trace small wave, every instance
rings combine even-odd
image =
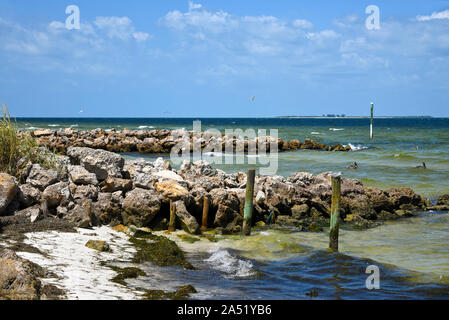
[[[28,127],[25,129],[30,130],[36,130],[39,128],[35,127],[34,127],[30,126],[32,127]]]
[[[78,124],[74,124],[69,126],[71,127],[71,128],[80,126]]]
[[[329,131],[342,131],[345,129],[339,128],[330,128]]]
[[[318,132],[312,132],[310,134],[315,135],[319,135],[322,133]]]
[[[228,250],[218,249],[218,251],[214,251],[210,257],[204,261],[211,264],[213,268],[225,273],[230,277],[235,278],[247,277],[255,275],[256,272],[253,265],[251,261],[240,258],[235,256],[231,254]]]
[[[60,127],[60,125],[58,124],[49,124],[48,127]]]
[[[154,127],[155,126],[150,126],[142,125],[137,128],[139,129],[154,128]]]
[[[370,147],[365,146],[358,144],[360,145],[354,145],[350,143],[347,145],[343,147],[349,146],[351,149],[351,151],[359,151],[368,149]]]

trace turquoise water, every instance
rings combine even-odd
[[[308,299],[307,293],[315,289],[318,293],[318,299],[449,299],[449,248],[447,242],[449,235],[449,217],[447,212],[420,213],[416,218],[390,222],[378,228],[362,232],[341,230],[341,254],[336,255],[326,251],[328,237],[327,233],[287,233],[276,229],[256,230],[250,238],[228,237],[217,245],[209,243],[182,244],[193,264],[199,268],[194,272],[175,268],[157,268],[162,287],[167,279],[176,279],[179,284],[191,283],[201,290],[196,298],[259,299]],[[439,195],[449,192],[449,119],[423,118],[375,119],[374,140],[369,140],[369,119],[276,119],[202,119],[203,130],[214,128],[223,132],[227,128],[277,129],[280,137],[287,140],[296,139],[303,141],[307,138],[327,144],[353,145],[354,151],[348,153],[301,150],[279,154],[279,166],[277,174],[285,176],[297,171],[317,173],[328,171],[341,171],[345,177],[361,179],[365,185],[385,188],[401,186],[413,188],[416,192],[434,199]],[[129,129],[164,128],[169,129],[185,128],[192,131],[192,121],[197,119],[18,119],[21,128],[64,128],[72,126],[78,129],[108,128]],[[381,290],[370,290],[365,287],[366,267],[372,264],[378,265],[381,272]],[[216,165],[228,172],[247,170],[248,164],[238,165]],[[141,279],[139,286],[150,283],[154,288],[158,284],[150,279]],[[345,169],[355,161],[359,162],[359,170]],[[424,161],[428,169],[416,169]],[[142,157],[137,154],[126,154],[127,158]],[[150,274],[154,267],[142,266]],[[151,159],[160,155],[144,156]]]
[[[84,118],[64,119],[28,119],[22,118],[17,120],[22,129],[49,128],[54,129],[72,127],[76,129],[113,128],[120,130],[125,128],[132,129],[180,129],[192,130],[194,120],[201,120],[203,131],[213,127],[223,133],[228,129],[266,129],[268,134],[270,129],[277,129],[280,137],[286,140],[297,139],[303,141],[308,138],[327,144],[335,144],[352,145],[356,151],[347,153],[341,152],[324,152],[301,150],[279,154],[279,164],[277,174],[285,176],[297,171],[305,171],[315,173],[327,171],[340,171],[347,177],[360,179],[367,185],[382,187],[403,186],[411,187],[420,194],[434,198],[443,193],[449,193],[449,118],[382,118],[374,120],[374,140],[369,140],[369,119],[330,119],[326,118],[316,119],[312,118],[292,119],[271,118],[249,119],[164,119],[160,118],[148,119],[88,119]],[[222,165],[217,166],[229,172],[246,170],[247,165]],[[359,170],[349,170],[345,168],[356,160],[359,165]],[[426,163],[428,169],[423,171],[414,167]]]

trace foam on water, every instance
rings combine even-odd
[[[242,258],[232,254],[229,250],[225,249],[215,249],[211,251],[212,255],[207,259],[205,261],[210,264],[214,268],[225,273],[227,277],[234,278],[240,278],[249,277],[255,275],[254,267],[251,261]]]
[[[359,145],[354,145],[350,143],[348,145],[344,145],[344,147],[348,146],[350,147],[352,151],[359,151],[369,149],[369,147],[358,144]]]

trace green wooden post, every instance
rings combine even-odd
[[[170,200],[170,218],[168,231],[170,232],[174,232],[176,230],[175,225],[175,219],[176,207],[172,200]]]
[[[371,103],[371,115],[370,130],[370,138],[372,141],[373,137],[373,121],[374,107],[374,103]]]
[[[341,193],[341,178],[340,174],[334,174],[331,176],[332,194],[331,216],[330,223],[330,231],[329,248],[331,251],[338,252],[339,225],[340,215]]]
[[[255,179],[255,169],[254,171],[253,169],[248,171],[246,189],[246,193],[244,211],[244,218],[242,234],[248,237],[251,233],[252,216],[253,210],[254,187]]]
[[[207,229],[208,215],[209,211],[209,207],[210,201],[208,196],[207,196],[205,198],[204,196],[203,209],[202,225],[201,230],[205,231]]]

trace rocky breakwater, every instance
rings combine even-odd
[[[147,227],[153,230],[166,230],[168,226],[170,200],[176,205],[177,227],[194,234],[199,233],[204,197],[210,198],[209,226],[217,228],[224,233],[240,232],[242,226],[246,179],[246,173],[228,173],[214,168],[205,161],[190,162],[185,161],[178,171],[171,168],[170,163],[160,158],[152,163],[141,159],[125,163],[124,158],[117,154],[102,150],[76,147],[69,149],[60,162],[66,164],[57,171],[42,169],[37,163],[31,166],[23,183],[5,174],[0,175],[0,217],[0,228],[15,218],[27,219],[31,225],[49,217],[55,222],[65,221],[76,227],[88,228],[93,226],[106,225],[116,226],[121,224],[130,226]],[[289,227],[299,230],[319,231],[328,224],[331,201],[330,173],[323,173],[315,176],[309,173],[299,172],[287,177],[257,175],[255,186],[254,223],[267,220],[272,212],[276,225]],[[394,188],[386,190],[365,186],[358,180],[342,179],[342,198],[341,219],[347,224],[356,228],[366,228],[374,226],[381,221],[410,216],[417,210],[425,210],[431,206],[430,201],[416,194],[409,188]],[[441,198],[439,208],[444,207],[445,198]]]
[[[42,129],[31,132],[22,132],[22,134],[29,134],[36,138],[37,143],[59,153],[66,154],[69,147],[86,147],[114,152],[138,152],[148,154],[169,154],[175,146],[179,146],[179,152],[182,149],[193,150],[194,146],[200,147],[203,152],[219,152],[231,150],[248,152],[248,148],[269,152],[275,145],[279,152],[300,149],[331,151],[350,151],[351,147],[338,144],[330,146],[308,139],[302,142],[298,140],[285,141],[281,138],[275,139],[271,137],[260,137],[253,139],[244,139],[236,135],[215,134],[208,132],[199,132],[182,130],[129,130],[117,131],[113,129],[104,130],[98,129],[87,131],[75,130],[71,128],[56,130]]]

